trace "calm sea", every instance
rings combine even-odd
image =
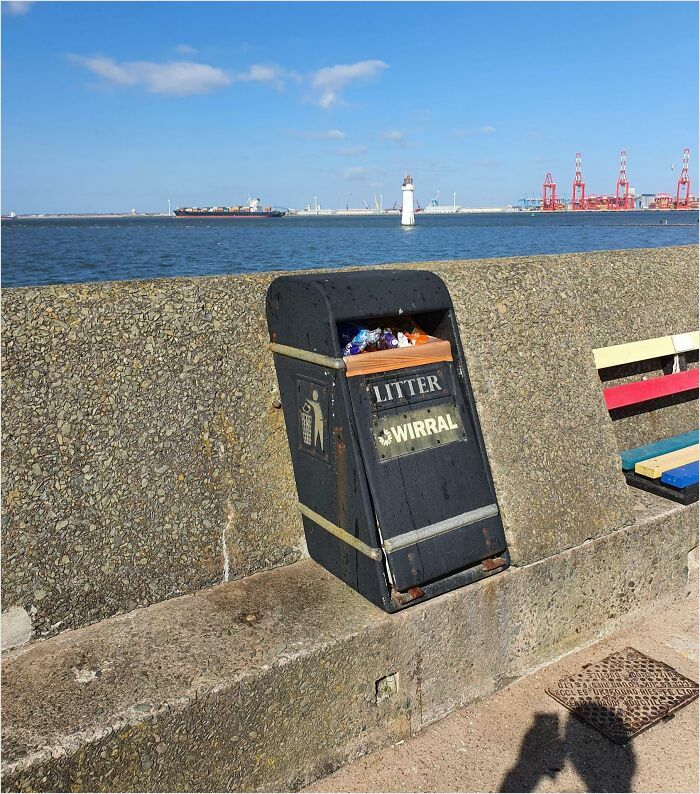
[[[450,259],[466,259],[631,248],[698,244],[698,214],[693,212],[649,212],[544,214],[518,213],[440,217],[418,216],[415,228],[401,228],[398,216],[335,218],[286,218],[252,221],[157,218],[93,219],[17,219],[2,223],[2,286],[21,286],[108,280],[242,273],[309,268],[337,268],[354,265]]]

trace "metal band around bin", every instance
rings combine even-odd
[[[497,515],[499,511],[497,504],[491,504],[415,530],[410,531],[384,541],[382,547],[387,553],[391,553],[426,540],[468,525]]]
[[[320,354],[294,347],[271,342],[269,346],[272,352],[276,353],[325,367],[338,370],[345,369],[346,364],[343,358],[336,358]]]
[[[378,560],[382,559],[382,552],[377,548],[373,548],[363,542],[340,527],[332,523],[300,502],[298,505],[301,513],[305,516],[324,529],[371,559]]]

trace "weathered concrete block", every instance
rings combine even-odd
[[[281,412],[273,407],[276,389],[264,318],[264,297],[271,275],[244,280],[243,290],[237,279],[182,279],[7,290],[4,296],[4,458],[3,603],[34,610],[37,635],[49,634],[222,581],[227,570],[231,579],[298,559],[301,534]]]
[[[25,790],[279,790],[299,787],[359,754],[399,740],[463,704],[489,694],[533,668],[605,633],[626,617],[659,600],[685,597],[688,551],[697,544],[697,507],[672,506],[664,500],[646,496],[633,504],[637,523],[529,566],[519,567],[391,616],[381,612],[309,560],[166,602],[41,642],[17,652],[3,663],[3,788]],[[398,689],[383,698],[382,683],[393,675]]]
[[[264,318],[264,295],[273,275],[110,283],[4,290],[4,341],[3,604],[31,611],[37,638],[204,587],[297,560],[304,554],[294,486]],[[617,449],[689,429],[696,421],[695,402],[676,404],[613,424],[604,408],[591,348],[697,327],[697,247],[692,247],[413,265],[441,274],[451,290],[514,565],[525,565],[616,530],[632,521],[630,493],[617,467]]]

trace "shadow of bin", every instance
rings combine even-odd
[[[496,573],[508,567],[509,556],[449,292],[440,278],[428,271],[374,271],[278,277],[267,292],[267,318],[307,545],[313,559],[388,613]],[[340,333],[349,322],[368,328],[385,327],[411,321],[431,337],[425,344],[344,356]]]

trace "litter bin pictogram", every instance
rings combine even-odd
[[[302,410],[301,419],[303,434],[303,440],[306,445],[311,446],[312,444],[312,426],[313,422],[311,408],[306,402]]]

